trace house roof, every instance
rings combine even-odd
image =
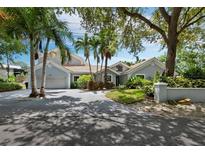
[[[109,67],[107,67],[107,71],[108,70],[118,75],[122,74],[114,70]],[[102,72],[104,72],[105,69],[103,67],[102,71],[99,71],[99,73]]]
[[[79,65],[81,66],[77,65],[76,66],[74,65],[64,65],[65,68],[69,70],[73,73],[83,74],[84,73],[90,73],[89,65],[87,64],[83,65]],[[92,73],[96,73],[97,71],[97,66],[95,65],[91,65],[91,69]],[[100,66],[98,68],[100,71]]]
[[[57,68],[63,71],[64,72],[68,73],[71,72],[64,67],[63,66],[56,63],[52,61],[48,60],[46,65],[48,66],[49,64],[52,65]],[[36,70],[40,69],[43,65],[43,63],[40,63],[36,65],[35,70]]]
[[[126,68],[130,68],[131,67],[121,61],[118,62],[113,64],[109,66],[111,68],[116,66],[120,64],[126,67]]]
[[[131,66],[129,70],[125,71],[124,74],[131,73],[129,72],[135,71],[141,69],[146,66],[150,64],[151,62],[155,62],[157,65],[163,69],[165,68],[164,64],[161,62],[155,57],[154,57],[152,58],[151,58],[136,64]]]
[[[119,72],[117,72],[110,67],[112,67],[116,66],[118,64],[122,64],[124,63],[120,62],[114,64],[110,66],[108,66],[108,70],[109,70],[113,72],[118,75],[123,74],[127,74],[133,71],[139,70],[143,68],[153,62],[155,62],[159,67],[163,69],[165,68],[164,64],[159,61],[156,57],[152,57],[154,58],[151,58],[136,64],[129,67],[128,65],[129,70],[128,68],[128,70],[121,73]],[[104,70],[105,69],[101,70],[104,71]],[[124,65],[126,65],[125,63]]]

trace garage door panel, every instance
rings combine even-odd
[[[61,89],[66,88],[66,85],[65,80],[66,82],[65,78],[63,79],[64,78],[59,79],[61,78],[57,78],[55,79],[47,79],[46,82],[46,88],[49,89]]]
[[[67,85],[66,82],[67,80],[64,78],[58,78],[54,79],[50,78],[48,78],[47,77],[46,82],[45,88],[50,89],[63,89],[67,88],[66,85]],[[40,88],[41,84],[41,79],[37,79],[37,88]]]

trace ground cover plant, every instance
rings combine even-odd
[[[106,97],[107,97],[117,102],[125,104],[130,104],[138,102],[143,101],[145,97],[144,91],[143,90],[135,89],[113,89],[115,90],[111,90],[111,91],[106,93]]]

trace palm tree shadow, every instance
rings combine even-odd
[[[79,98],[75,98],[64,96],[63,97],[47,99],[47,103],[40,102],[42,106],[25,110],[28,112],[13,114],[10,122],[6,123],[7,119],[0,119],[0,126],[4,124],[4,126],[13,124],[13,126],[4,129],[3,132],[12,134],[12,138],[7,138],[0,142],[0,145],[79,145],[204,145],[205,143],[204,139],[205,135],[204,124],[204,120],[193,120],[186,118],[175,118],[150,115],[143,113],[138,113],[130,108],[111,101],[95,101],[87,103],[83,103]]]

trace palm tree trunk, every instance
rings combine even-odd
[[[101,64],[100,73],[101,71],[101,80],[103,83],[103,75],[102,71],[104,59],[102,59]]]
[[[91,66],[89,56],[87,59],[88,61],[90,74],[93,81],[93,76]]]
[[[107,83],[107,69],[108,57],[105,57],[105,65],[104,78],[105,86]]]
[[[31,93],[29,97],[37,97],[38,95],[37,89],[36,86],[36,82],[35,67],[35,49],[33,37],[31,34],[30,39],[30,65],[31,77],[30,81],[31,79]]]
[[[97,57],[97,68],[96,72],[98,73],[98,65],[99,61]]]
[[[9,56],[10,55],[6,54],[7,62],[7,78],[9,78],[10,69],[9,60]]]
[[[48,48],[50,40],[48,37],[47,41],[43,57],[43,63],[42,70],[41,85],[40,92],[39,96],[41,97],[45,97],[45,90],[46,76],[46,64],[47,62]]]

